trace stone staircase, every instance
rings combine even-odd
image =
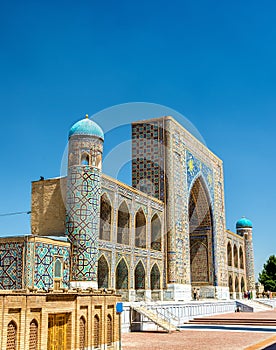
[[[259,302],[259,303],[269,305],[273,308],[276,308],[276,299],[270,299],[260,298],[257,300],[256,299],[254,300]]]
[[[258,312],[272,310],[273,308],[272,306],[258,301],[256,300],[248,300],[245,299],[237,301],[237,306],[241,306],[241,310],[242,308],[242,311],[248,311],[243,309],[246,309],[242,307],[243,306],[247,306],[248,308],[252,308],[252,312]]]
[[[236,302],[237,307],[239,307],[241,312],[220,315],[207,317],[199,317],[189,321],[187,326],[202,327],[218,328],[219,327],[239,327],[243,328],[249,326],[249,328],[253,326],[258,327],[269,329],[271,332],[276,326],[276,310],[270,305],[262,303],[257,300],[240,300]]]
[[[170,333],[170,332],[179,330],[170,320],[163,315],[159,313],[152,310],[148,310],[145,306],[137,305],[133,305],[130,307],[141,315],[149,320],[166,331]]]

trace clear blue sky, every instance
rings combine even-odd
[[[276,28],[275,23],[276,1],[199,1],[116,1],[44,2],[2,1],[0,7],[0,63],[1,163],[1,194],[0,213],[30,210],[30,183],[41,175],[47,177],[59,176],[61,159],[67,140],[67,133],[70,126],[88,112],[90,116],[109,106],[135,101],[141,101],[161,104],[172,108],[184,115],[196,126],[208,145],[224,161],[227,228],[234,230],[235,223],[243,214],[253,221],[256,268],[257,274],[268,256],[276,253],[276,232],[274,220],[276,212],[275,160],[276,138]],[[29,220],[27,215],[0,218],[0,232],[2,236],[29,232]]]

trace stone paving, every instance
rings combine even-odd
[[[235,319],[246,319],[244,318],[251,319],[275,319],[276,321],[276,309],[272,309],[272,310],[257,312],[247,312],[229,313],[217,315],[207,316],[205,317],[212,318],[217,318],[217,317],[221,318],[230,319],[228,318]]]
[[[176,350],[203,350],[240,350],[242,349],[247,350],[276,349],[276,329],[274,333],[258,332],[252,331],[248,332],[244,331],[236,331],[188,330],[184,330],[179,332],[174,332],[170,334],[163,332],[135,332],[122,335],[122,350],[136,350],[140,349],[147,350],[167,350],[171,349]],[[254,318],[263,319],[276,319],[276,308],[272,311],[268,311],[255,313],[236,313],[219,315],[220,318],[246,318],[250,319]],[[213,317],[219,317],[217,315]]]

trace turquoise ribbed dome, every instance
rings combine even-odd
[[[236,225],[236,229],[243,228],[252,228],[252,222],[244,217],[241,218],[241,219],[237,221]]]
[[[95,136],[100,138],[104,141],[104,135],[103,131],[98,124],[91,120],[90,120],[87,115],[86,118],[79,121],[74,124],[71,128],[69,132],[69,138],[73,135],[84,135]]]

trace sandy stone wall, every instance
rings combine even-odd
[[[56,178],[45,180],[32,182],[32,201],[31,205],[32,207],[31,230],[32,234],[41,235],[63,235],[65,232],[65,208],[64,201],[65,197],[64,195],[66,187],[66,178]]]
[[[40,350],[46,350],[52,348],[50,344],[60,341],[58,337],[59,332],[63,332],[64,349],[73,350],[79,349],[83,331],[85,335],[84,345],[86,349],[91,349],[98,338],[98,348],[105,349],[109,338],[111,344],[108,344],[108,349],[119,350],[120,332],[120,326],[119,328],[120,317],[116,310],[116,303],[120,302],[121,298],[110,290],[105,293],[103,291],[79,292],[75,291],[50,293],[29,293],[19,289],[17,292],[0,292],[0,349],[6,350],[8,342],[10,346],[15,342],[17,350],[25,350],[30,348]],[[48,326],[51,319],[58,320],[53,322],[52,327],[58,327],[58,323],[61,319],[65,322],[64,327],[57,332],[53,333],[49,332]],[[96,314],[99,321],[99,326],[98,337],[95,333],[96,330],[95,319]],[[30,338],[31,324],[35,325],[35,334]],[[81,330],[81,324],[82,320],[84,325],[84,330]],[[10,332],[11,325],[16,331]],[[109,327],[107,324],[109,317]],[[109,328],[109,337],[107,333]]]

